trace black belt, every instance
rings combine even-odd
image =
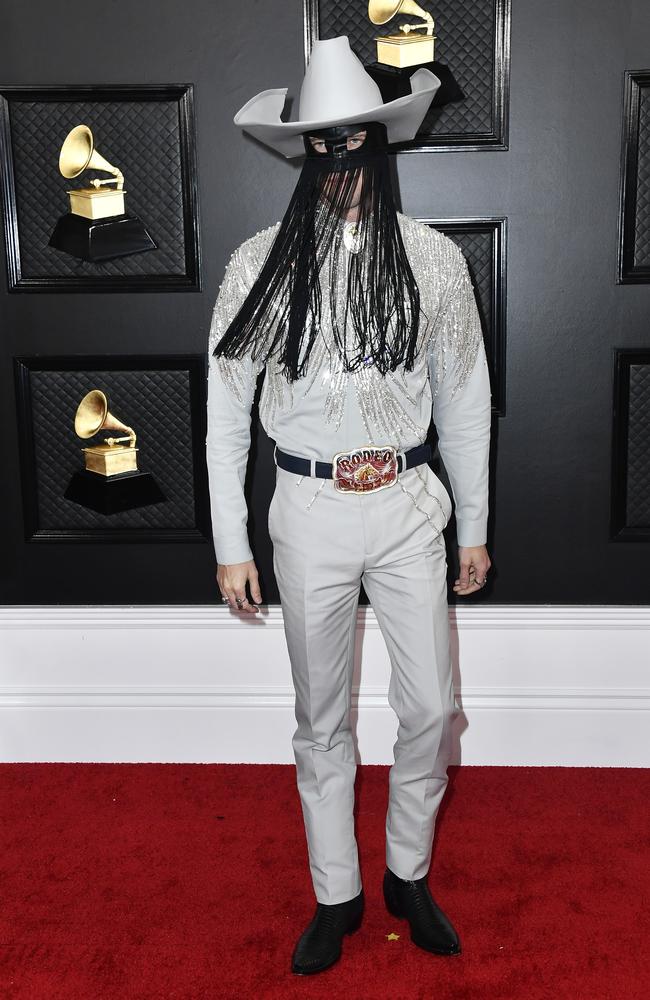
[[[397,467],[398,473],[417,465],[429,461],[432,455],[432,451],[430,443],[423,443],[397,456]],[[278,466],[288,471],[303,475],[311,475],[311,459],[294,455],[284,452],[276,446],[275,451],[275,458]],[[332,478],[332,462],[316,460],[314,464],[314,470],[313,475],[317,478]],[[403,455],[406,459],[405,467],[402,461]]]

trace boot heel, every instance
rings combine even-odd
[[[391,902],[386,901],[386,906],[389,913],[393,916],[398,919],[403,919],[404,915],[397,907],[390,903]]]
[[[403,919],[403,914],[400,910],[396,902],[389,892],[384,891],[384,899],[387,910],[393,916],[399,919]]]

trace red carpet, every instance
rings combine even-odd
[[[2,791],[0,902],[0,996],[5,1000],[244,1000],[248,998],[390,1000],[548,1000],[643,1000],[650,995],[650,822],[650,771],[635,769],[505,768],[450,768],[450,785],[439,816],[430,881],[432,892],[457,927],[464,953],[441,958],[421,952],[410,942],[406,924],[386,914],[379,889],[384,866],[384,820],[387,796],[387,767],[360,766],[357,780],[358,832],[367,909],[362,929],[346,939],[342,961],[319,976],[297,977],[288,971],[292,947],[315,909],[293,766],[62,764],[0,764]]]

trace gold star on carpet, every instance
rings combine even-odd
[[[392,932],[387,935],[386,936],[387,940],[392,941],[400,940],[399,939],[400,935],[396,934]]]

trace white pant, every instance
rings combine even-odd
[[[269,511],[269,530],[295,692],[296,729],[292,740],[308,848],[310,869],[317,901],[332,904],[351,899],[360,892],[361,882],[353,816],[356,761],[350,723],[350,703],[357,608],[361,580],[373,608],[389,652],[391,671],[388,699],[399,721],[393,764],[389,773],[389,804],[386,821],[386,864],[399,877],[412,880],[426,875],[430,864],[435,818],[447,784],[447,769],[451,752],[451,725],[458,711],[453,694],[448,620],[445,538],[441,532],[452,512],[449,494],[427,464],[404,471],[393,486],[365,494],[343,494],[334,489],[333,481],[302,477],[277,467],[276,485]]]

